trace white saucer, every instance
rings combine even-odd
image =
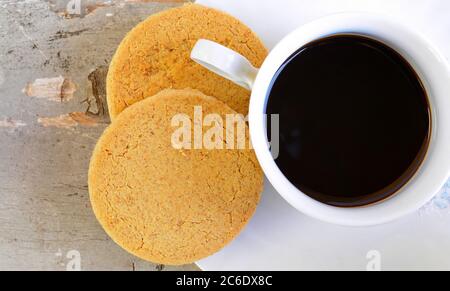
[[[450,180],[436,198],[425,207],[414,214],[392,223],[380,226],[364,228],[355,228],[341,227],[320,222],[305,216],[286,203],[267,182],[261,202],[254,217],[240,236],[222,251],[196,263],[205,270],[365,270],[379,257],[382,270],[450,269]],[[450,2],[446,0],[400,0],[384,1],[382,6],[375,0],[314,0],[198,0],[197,3],[221,9],[239,18],[257,32],[269,48],[295,28],[314,19],[333,13],[347,11],[369,11],[387,14],[421,31],[450,59],[450,38],[447,33],[450,29]]]

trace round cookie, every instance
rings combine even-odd
[[[193,121],[198,125],[194,112],[194,106],[201,106],[202,116],[206,122],[208,114],[215,114],[214,121],[220,116],[223,120],[221,129],[231,130],[225,124],[226,114],[237,114],[221,101],[207,96],[196,90],[174,90],[168,89],[133,105],[126,109],[106,130],[98,142],[91,160],[89,172],[89,190],[92,207],[99,222],[114,241],[129,252],[143,259],[157,263],[176,265],[190,263],[208,256],[218,251],[238,235],[255,211],[263,185],[263,175],[253,151],[247,146],[243,149],[192,149],[176,149],[172,142],[173,134],[177,129],[186,128],[171,120],[175,116],[183,116],[184,120]],[[211,126],[202,125],[200,132],[205,136]],[[237,128],[233,135],[237,145]],[[244,140],[248,143],[248,128]],[[192,123],[190,134],[195,128]]]
[[[210,96],[214,96],[227,104],[235,111],[247,115],[250,92],[243,88],[205,69],[190,59],[190,53],[198,39],[203,38],[215,41],[236,51],[248,58],[255,67],[260,67],[267,54],[267,50],[255,34],[246,26],[238,20],[231,16],[222,12],[196,4],[186,4],[186,5],[161,12],[150,17],[138,25],[124,38],[111,62],[107,78],[107,97],[110,116],[113,119],[127,107],[166,88],[180,89],[191,88],[197,89]]]

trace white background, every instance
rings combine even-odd
[[[356,228],[341,227],[323,223],[306,217],[291,207],[267,183],[262,200],[254,217],[242,234],[232,243],[216,255],[199,262],[199,266],[208,270],[286,270],[324,269],[329,270],[365,270],[369,261],[366,256],[370,250],[377,250],[381,255],[381,266],[383,270],[450,269],[450,183],[439,193],[434,201],[416,213],[392,223],[376,227]],[[446,0],[323,0],[199,0],[198,3],[221,9],[235,16],[251,27],[262,39],[268,48],[272,48],[281,38],[297,27],[314,19],[333,13],[348,11],[367,11],[385,14],[406,24],[430,39],[450,60],[450,1]]]

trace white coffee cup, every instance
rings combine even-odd
[[[199,40],[192,52],[191,58],[212,71],[252,91],[250,102],[249,117],[250,134],[257,157],[267,177],[274,187],[289,203],[300,211],[312,217],[328,222],[342,225],[357,226],[377,225],[391,221],[417,210],[431,200],[448,179],[450,172],[450,66],[444,57],[422,36],[385,16],[365,13],[345,13],[325,17],[298,28],[282,40],[270,53],[259,70],[253,67],[248,60],[234,51],[208,40]],[[349,208],[341,208],[327,205],[311,198],[300,191],[283,175],[272,157],[269,147],[266,132],[265,108],[271,83],[277,71],[286,60],[299,49],[312,41],[336,34],[353,34],[367,36],[383,42],[401,54],[413,67],[423,82],[429,98],[432,113],[432,131],[430,144],[424,162],[414,177],[396,194],[381,202],[361,207]]]

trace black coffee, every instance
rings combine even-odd
[[[270,89],[266,114],[280,114],[280,150],[276,163],[285,176],[300,190],[314,199],[330,205],[342,207],[353,207],[366,205],[380,201],[394,194],[408,182],[417,171],[425,157],[429,142],[431,129],[430,108],[425,90],[417,74],[404,58],[394,50],[380,42],[362,36],[340,35],[318,40],[307,45],[293,54],[277,72]],[[268,136],[270,141],[270,118],[268,118]]]

